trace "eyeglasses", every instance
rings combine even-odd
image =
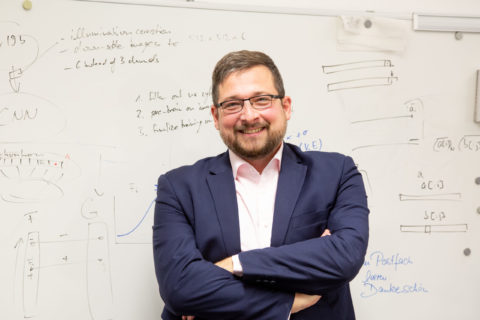
[[[234,99],[230,100],[217,104],[217,107],[222,109],[224,113],[228,114],[232,114],[240,112],[243,109],[245,101],[249,101],[252,107],[257,110],[263,110],[268,108],[272,106],[273,99],[282,99],[284,96],[265,94],[267,95],[260,95],[244,99]]]

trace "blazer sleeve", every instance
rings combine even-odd
[[[280,288],[297,292],[302,292],[312,294],[324,294],[346,284],[354,278],[363,264],[368,242],[368,214],[367,199],[361,175],[350,157],[344,157],[343,167],[336,195],[335,203],[330,213],[327,226],[331,231],[333,235],[310,239],[282,246],[249,251],[240,253],[239,257],[243,270],[243,277],[245,281],[262,282],[266,280]]]
[[[273,289],[247,284],[223,269],[204,259],[196,246],[194,230],[187,216],[184,212],[172,185],[165,174],[158,179],[158,186],[153,231],[153,249],[155,269],[161,296],[168,311],[178,316],[183,315],[193,315],[201,319],[270,319],[275,320],[288,318],[294,297],[293,293],[280,292]]]

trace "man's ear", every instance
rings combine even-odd
[[[285,96],[282,100],[282,107],[285,113],[287,121],[288,120],[291,118],[291,99],[289,96]]]
[[[218,108],[214,105],[212,105],[211,108],[211,112],[214,122],[215,127],[218,131],[219,130],[218,121],[219,113]]]

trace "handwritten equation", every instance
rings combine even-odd
[[[433,150],[436,152],[452,152],[456,151],[461,152],[480,152],[480,135],[465,135],[459,139],[457,139],[446,137],[439,137],[435,139],[433,146]]]

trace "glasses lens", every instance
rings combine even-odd
[[[222,103],[221,107],[223,108],[224,112],[229,113],[235,113],[241,111],[243,103],[243,101],[241,100],[232,100]]]
[[[272,97],[267,95],[263,95],[261,96],[257,96],[250,99],[251,102],[254,107],[258,109],[259,108],[267,108],[271,106],[272,101]]]

